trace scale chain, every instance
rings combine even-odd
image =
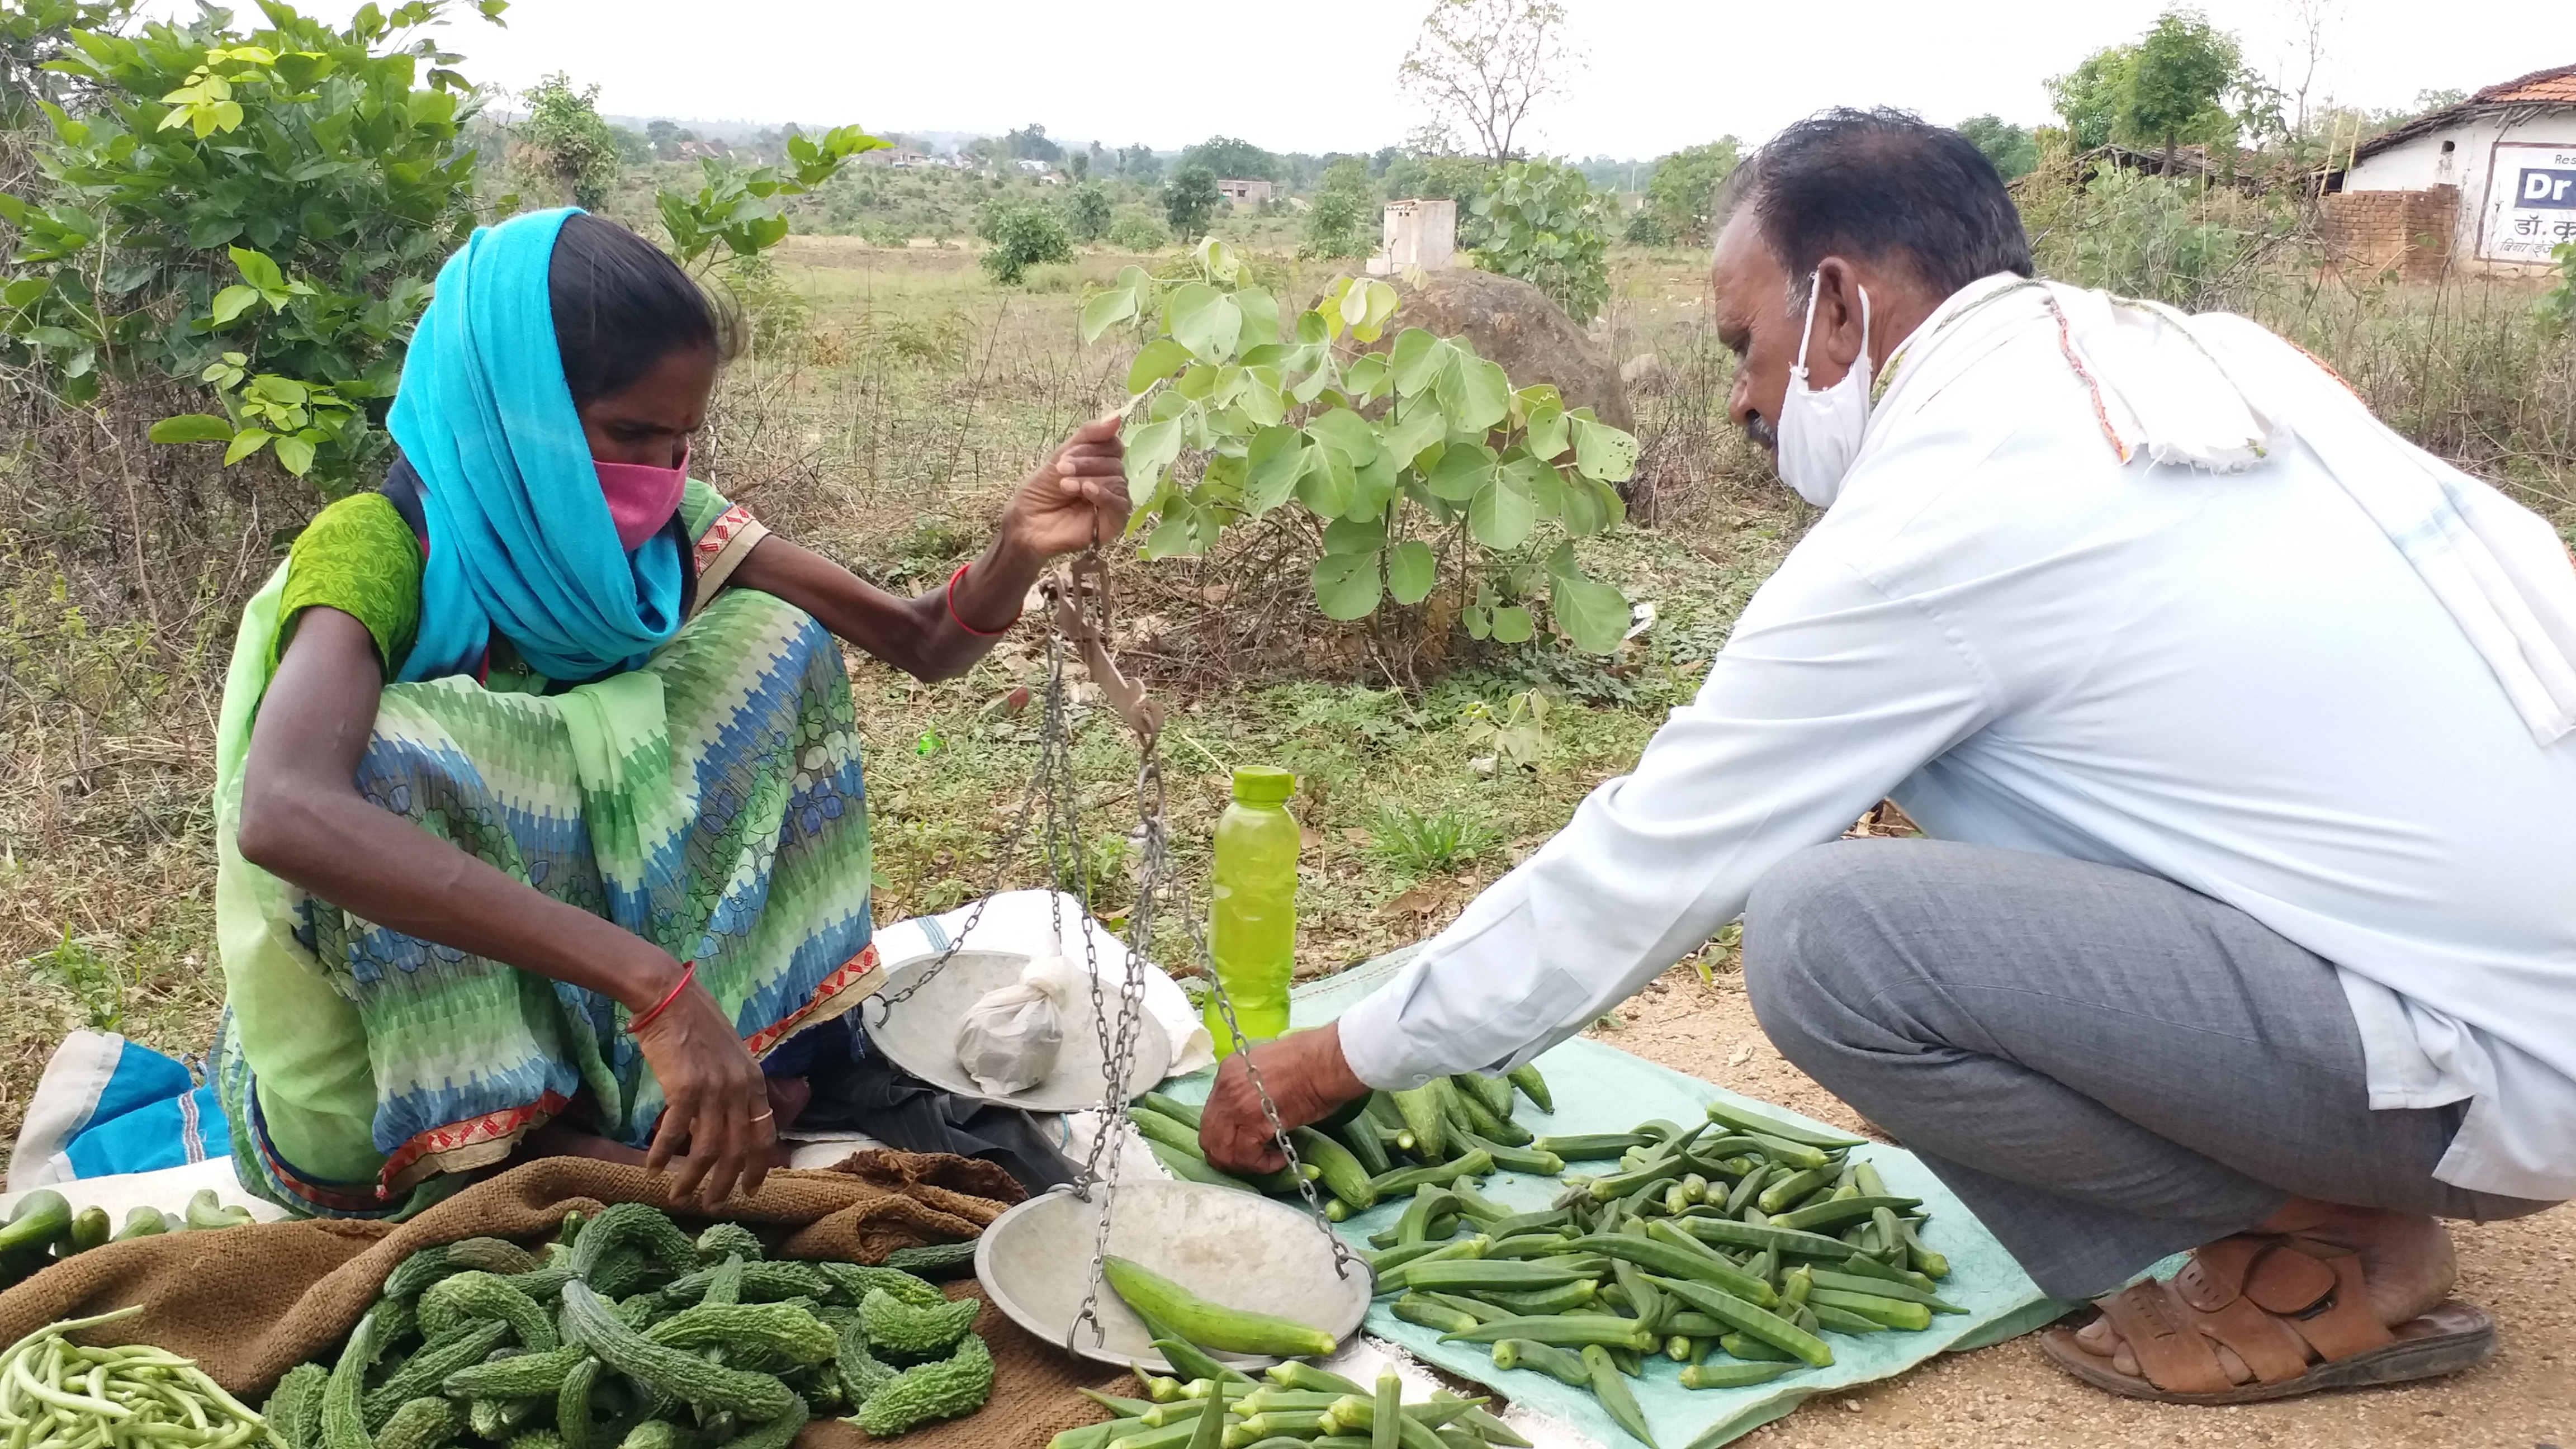
[[[1237,1021],[1234,1006],[1217,970],[1210,944],[1201,933],[1196,916],[1188,907],[1186,894],[1182,914],[1183,926],[1197,952],[1227,1031],[1242,1059],[1246,1075],[1302,1199],[1333,1251],[1336,1276],[1347,1279],[1357,1262],[1323,1210],[1312,1179],[1308,1177],[1290,1135],[1265,1084]]]

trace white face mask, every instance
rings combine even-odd
[[[1843,379],[1830,387],[1816,391],[1807,385],[1807,359],[1817,300],[1817,278],[1812,274],[1801,345],[1776,431],[1778,473],[1802,498],[1821,509],[1832,506],[1863,442],[1870,409],[1872,362],[1868,349],[1870,302],[1865,288],[1859,288],[1863,326],[1863,350]]]

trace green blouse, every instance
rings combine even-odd
[[[303,609],[320,604],[356,618],[371,634],[385,679],[395,678],[417,635],[422,604],[423,548],[388,497],[370,492],[343,498],[321,511],[291,545],[270,666],[273,673]],[[692,614],[723,585],[724,577],[766,530],[705,483],[690,478],[679,510],[684,530],[695,543],[692,571],[697,581],[689,610]],[[495,633],[485,687],[504,692],[544,692],[550,682],[520,662],[504,637]]]

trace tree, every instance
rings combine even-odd
[[[1658,159],[1647,183],[1647,207],[1656,231],[1670,243],[1708,244],[1711,215],[1717,189],[1738,163],[1740,143],[1731,135],[1713,142],[1689,148]]]
[[[1027,203],[988,202],[978,222],[977,234],[991,244],[979,259],[982,267],[998,281],[1010,285],[1020,284],[1028,267],[1048,263],[1068,263],[1075,259],[1073,239],[1064,221],[1048,208]]]
[[[2195,12],[2166,12],[2138,45],[2118,114],[2120,130],[2142,142],[2162,141],[2165,174],[2171,175],[2178,145],[2185,132],[2219,135],[2224,96],[2239,84],[2243,69],[2239,47],[2233,36],[2213,28]]]
[[[2075,148],[2087,151],[2111,141],[2127,93],[2137,46],[2110,46],[2092,53],[2071,72],[2043,82]]]
[[[1066,200],[1066,224],[1074,240],[1087,243],[1097,241],[1106,235],[1112,222],[1113,210],[1107,191],[1099,182],[1085,182],[1074,187]]]
[[[597,85],[576,92],[566,73],[548,75],[523,96],[530,112],[516,129],[529,169],[555,182],[563,204],[595,209],[603,204],[620,171],[619,153],[615,138],[596,110]]]
[[[1324,172],[1306,218],[1302,256],[1331,259],[1365,257],[1371,252],[1373,196],[1365,161],[1353,156],[1337,160]]]
[[[1090,158],[1087,153],[1080,151],[1071,151],[1066,153],[1065,168],[1069,176],[1076,182],[1086,181],[1090,172]]]
[[[668,119],[654,119],[647,124],[645,135],[655,154],[660,159],[669,160],[675,157],[682,132],[676,123]]]
[[[2039,156],[2038,145],[2032,131],[1986,113],[1963,120],[1956,129],[1985,155],[2005,181],[2010,182],[2037,168]]]
[[[1471,134],[1487,159],[1498,165],[1516,155],[1515,140],[1539,103],[1564,92],[1570,74],[1581,67],[1581,54],[1567,33],[1568,14],[1559,0],[1434,0],[1414,43],[1398,68],[1398,82],[1435,116]]]
[[[1193,241],[1206,234],[1210,220],[1222,199],[1215,173],[1204,164],[1185,164],[1176,171],[1163,190],[1164,209],[1174,232],[1183,239]]]
[[[1064,154],[1062,146],[1049,139],[1043,126],[1033,123],[1025,127],[1007,133],[1003,143],[1008,155],[1015,159],[1030,159],[1052,164],[1060,161]]]
[[[1162,162],[1150,146],[1139,143],[1121,149],[1117,157],[1117,171],[1120,176],[1150,185],[1160,181],[1162,174]]]
[[[1470,248],[1469,258],[1479,268],[1519,278],[1539,288],[1579,325],[1590,323],[1609,294],[1604,209],[1579,170],[1545,159],[1509,162],[1492,173],[1490,186],[1473,200],[1469,217],[1463,219],[1461,241]]]
[[[135,0],[19,0],[0,7],[0,129],[15,129],[39,123],[33,100],[59,104],[69,98],[60,74],[47,69],[49,62],[69,48],[71,32],[113,32],[123,29]]]
[[[1279,180],[1282,162],[1278,156],[1250,142],[1222,136],[1214,136],[1182,153],[1181,164],[1204,166],[1219,178]]]

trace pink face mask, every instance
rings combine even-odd
[[[603,493],[622,548],[631,552],[659,531],[675,514],[682,499],[687,476],[688,456],[684,451],[682,462],[675,468],[616,462],[594,462]]]

